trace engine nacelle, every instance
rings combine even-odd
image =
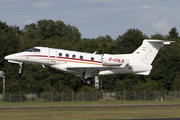
[[[112,55],[103,55],[102,58],[102,64],[105,65],[118,66],[120,66],[128,60],[126,59],[118,56]]]

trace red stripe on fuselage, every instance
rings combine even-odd
[[[19,55],[21,56],[17,56],[20,57],[49,57],[45,55]]]
[[[65,59],[74,60],[85,61],[99,63],[103,63],[100,61],[95,61],[84,59],[71,58],[67,57],[56,57],[58,58]],[[45,55],[19,55],[21,56],[17,56],[20,57],[49,57]],[[50,58],[55,58],[55,56],[50,56]]]

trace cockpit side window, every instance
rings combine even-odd
[[[40,49],[35,49],[34,53],[35,52],[40,52]]]
[[[27,52],[40,52],[40,49],[34,48],[32,48],[26,51]]]
[[[32,49],[28,49],[27,52],[33,52],[35,48],[30,48]]]

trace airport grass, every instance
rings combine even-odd
[[[180,118],[180,106],[144,106],[136,107],[138,106],[134,107],[71,107],[67,108],[63,107],[47,108],[28,108],[4,109],[0,109],[0,116],[1,120],[12,120],[10,119],[17,120],[69,120],[78,120],[78,116],[80,120],[95,120],[116,119],[133,119],[154,118]],[[179,99],[178,101],[172,100],[174,101],[89,101],[81,102],[83,101],[59,102],[26,102],[16,103],[0,102],[0,106],[50,106],[54,106],[75,105],[107,105],[128,104],[171,104],[180,103]]]
[[[168,106],[152,107],[148,106],[150,107],[89,107],[69,108],[36,108],[6,109],[0,109],[0,116],[1,120],[50,120],[77,120],[79,116],[79,120],[94,120],[113,119],[133,119],[152,118],[180,118],[180,106]]]
[[[62,101],[58,102],[35,102],[37,101],[33,102],[4,102],[0,101],[0,107],[16,106],[57,106],[72,105],[108,105],[129,104],[173,104],[180,103],[180,99],[176,100],[172,100],[158,101],[153,100],[155,101],[121,101],[117,100],[113,101],[68,101],[60,102]]]

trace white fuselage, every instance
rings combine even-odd
[[[171,43],[171,41],[157,40],[147,40],[145,39],[140,47],[131,54],[119,54],[115,55],[107,54],[96,54],[81,52],[80,52],[58,49],[43,47],[35,47],[28,50],[24,52],[16,53],[5,57],[9,62],[14,63],[20,64],[20,67],[24,62],[27,63],[40,64],[44,66],[44,65],[63,71],[80,76],[83,80],[90,78],[90,77],[106,75],[117,74],[122,74],[131,73],[143,75],[148,75],[153,67],[151,65],[160,48]],[[21,67],[20,70],[21,72]]]
[[[137,73],[148,72],[152,69],[152,66],[137,61],[129,60],[130,54],[118,55],[114,55],[102,54],[104,55],[79,52],[66,50],[49,48],[45,47],[34,47],[34,48],[39,50],[39,52],[33,51],[28,51],[17,53],[10,55],[9,55],[4,58],[10,61],[8,62],[12,62],[16,63],[17,62],[39,64],[48,66],[57,69],[74,74],[81,76],[82,76],[85,71],[86,73],[85,77],[89,77],[106,75],[113,74]],[[129,61],[122,67],[121,67],[128,59]],[[106,63],[104,65],[103,60],[103,58]],[[108,60],[110,60],[110,62],[108,65]],[[106,59],[105,55],[106,56],[108,57]]]

